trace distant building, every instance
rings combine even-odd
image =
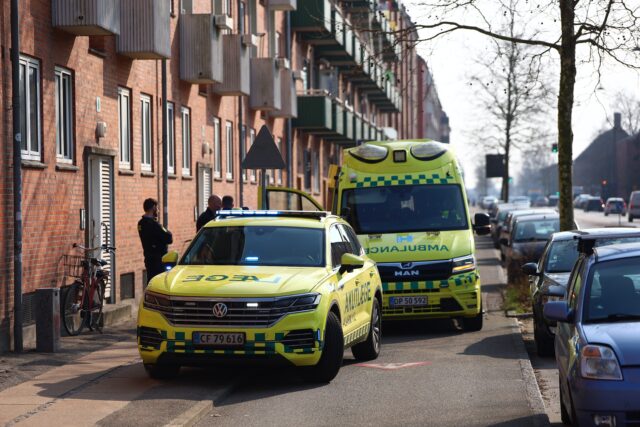
[[[621,128],[621,117],[620,113],[614,113],[614,127],[604,132],[594,139],[590,145],[574,160],[573,177],[574,185],[583,187],[585,193],[599,195],[604,198],[617,196],[627,198],[632,188],[638,184],[637,171],[634,175],[631,171],[636,170],[640,167],[638,147],[632,143],[632,138]]]
[[[417,134],[419,138],[426,138],[435,140],[446,143],[450,143],[450,132],[449,119],[441,104],[433,77],[424,58],[418,57],[418,74],[420,77],[418,83],[418,113]]]

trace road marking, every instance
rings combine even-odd
[[[422,362],[398,363],[365,363],[355,364],[354,366],[369,368],[385,370],[395,370],[413,367],[422,366],[426,366],[431,365],[431,362],[424,361]]]

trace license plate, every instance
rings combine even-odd
[[[214,347],[233,347],[244,346],[245,342],[245,333],[199,332],[194,332],[192,335],[192,341],[197,345],[204,345]]]
[[[427,296],[404,296],[402,297],[391,297],[389,301],[390,301],[390,306],[396,307],[401,306],[427,306]]]

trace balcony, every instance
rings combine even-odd
[[[253,45],[252,35],[227,34],[222,36],[224,65],[222,82],[214,84],[212,88],[214,93],[223,96],[246,96],[250,94],[251,82],[250,70],[251,48]]]
[[[279,110],[282,106],[281,101],[281,78],[280,69],[277,65],[277,59],[270,57],[264,58],[251,58],[250,63],[250,75],[251,87],[249,99],[250,108],[254,110],[269,111]]]
[[[280,70],[281,108],[272,112],[270,116],[278,118],[296,118],[298,114],[297,98],[295,85],[294,72],[287,67],[281,67]]]
[[[332,7],[329,0],[303,0],[297,10],[291,14],[291,26],[294,31],[304,33],[303,38],[310,42],[315,39],[321,40],[331,34],[332,30],[331,22],[332,18]]]
[[[193,84],[212,84],[223,80],[223,52],[222,35],[215,25],[215,14],[181,14],[180,19],[180,79]]]
[[[315,89],[317,90],[310,90],[297,95],[298,117],[292,121],[292,127],[314,134],[334,134],[334,127],[332,103],[332,99],[327,91]]]
[[[343,0],[341,4],[344,11],[353,14],[366,14],[370,13],[375,9],[377,1],[375,0]]]
[[[82,36],[117,35],[120,31],[120,0],[52,0],[52,21],[54,27],[75,35]]]
[[[133,59],[167,59],[171,56],[170,33],[170,14],[168,1],[146,0],[120,0],[120,33],[117,39],[117,52]]]
[[[268,0],[268,5],[269,9],[276,11],[295,11],[297,7],[297,0]]]

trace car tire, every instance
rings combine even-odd
[[[480,307],[480,311],[476,316],[469,318],[462,318],[462,324],[463,330],[466,332],[476,332],[481,330],[483,326],[483,306],[481,301]]]
[[[176,378],[179,374],[180,369],[180,365],[174,364],[144,364],[145,370],[149,376],[154,379],[163,380],[167,380]]]
[[[604,216],[608,216],[609,214],[610,213],[606,212],[605,211]]]
[[[549,357],[553,356],[555,352],[554,347],[554,339],[545,334],[539,325],[539,322],[534,315],[534,340],[535,342],[537,355],[540,357]]]
[[[319,361],[315,366],[307,367],[304,372],[305,377],[308,381],[320,383],[328,383],[336,377],[342,365],[344,350],[344,337],[340,321],[334,312],[329,312],[327,317],[322,354]]]
[[[628,216],[628,222],[631,222],[629,223],[633,222],[634,217],[630,214]]]
[[[381,321],[380,306],[378,298],[374,298],[372,306],[370,329],[366,340],[353,346],[351,350],[355,360],[362,361],[374,360],[379,356],[381,344]]]

